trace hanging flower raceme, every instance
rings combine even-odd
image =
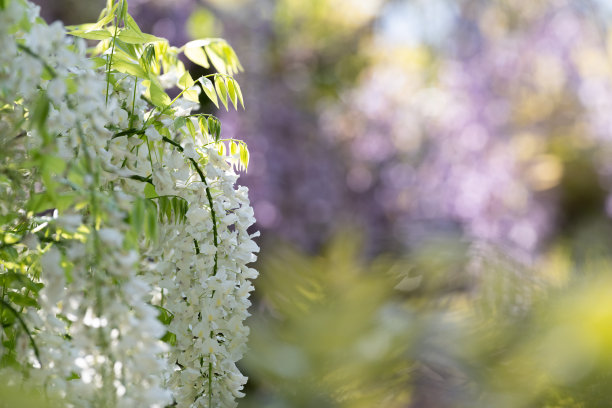
[[[143,33],[127,12],[127,1],[109,1],[97,24],[69,28],[70,37],[59,22],[48,26],[38,16],[38,8],[23,0],[0,1],[0,94],[1,120],[0,185],[0,252],[1,318],[0,371],[16,386],[24,380],[67,406],[234,407],[246,380],[234,365],[244,353],[248,329],[244,326],[255,270],[248,267],[258,249],[247,229],[255,222],[245,187],[234,187],[238,177],[234,170],[248,165],[248,152],[243,141],[220,139],[220,123],[213,115],[190,113],[197,107],[200,89],[216,104],[243,103],[240,88],[232,75],[242,68],[231,48],[221,39],[194,41],[181,48],[170,47],[165,40]],[[194,81],[177,57],[180,51],[199,65],[213,64],[218,73]],[[83,38],[100,41],[88,59]],[[171,101],[164,88],[179,87],[180,94]]]

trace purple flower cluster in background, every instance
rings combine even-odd
[[[411,246],[436,230],[449,232],[459,230],[469,238],[502,245],[522,259],[530,259],[562,234],[567,223],[582,223],[583,219],[571,219],[567,206],[580,199],[572,189],[577,184],[591,196],[608,189],[609,165],[604,164],[611,136],[610,113],[611,84],[610,53],[606,47],[607,25],[582,2],[556,2],[554,7],[539,3],[525,8],[525,2],[512,3],[494,2],[476,11],[474,2],[463,2],[457,13],[453,28],[454,37],[441,46],[422,44],[404,46],[394,43],[376,53],[385,55],[366,70],[357,88],[345,92],[346,103],[321,111],[321,126],[351,155],[348,160],[347,187],[356,192],[368,191],[375,207],[364,214],[364,219],[380,211],[398,241]],[[578,218],[595,217],[604,211],[605,201],[602,194],[592,206],[578,209]],[[592,171],[592,178],[582,178],[585,166]]]

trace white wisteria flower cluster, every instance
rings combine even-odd
[[[235,365],[245,352],[248,328],[244,325],[256,271],[248,266],[259,249],[248,230],[255,222],[246,187],[236,187],[237,171],[248,166],[248,150],[242,141],[220,139],[220,121],[209,113],[195,113],[201,97],[210,99],[215,105],[244,104],[239,86],[232,76],[242,68],[231,47],[221,39],[196,40],[176,49],[162,39],[142,32],[127,11],[127,0],[109,0],[97,23],[65,28],[60,22],[48,25],[38,17],[38,8],[25,0],[0,0],[0,173],[0,379],[15,388],[27,383],[64,407],[234,407],[246,380]],[[178,58],[180,52],[198,64],[218,72],[194,81]],[[169,99],[167,88],[177,88],[178,97]],[[88,54],[85,39],[98,42]]]

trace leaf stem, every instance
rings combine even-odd
[[[111,52],[108,60],[107,67],[107,80],[106,93],[105,100],[106,106],[108,103],[109,92],[110,80],[110,73],[112,62],[112,60],[114,53],[116,39],[118,28],[118,22],[119,24],[118,18],[115,25],[115,29],[114,34],[112,39],[112,43]]]

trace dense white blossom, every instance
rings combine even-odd
[[[195,104],[180,97],[174,110],[155,112],[142,97],[146,87],[126,74],[112,73],[109,93],[104,67],[96,69],[85,55],[85,42],[67,37],[61,23],[45,24],[37,20],[38,8],[25,1],[11,0],[0,13],[0,104],[12,106],[10,123],[35,115],[43,94],[48,100],[48,113],[43,127],[30,126],[21,142],[25,151],[51,157],[49,166],[88,171],[74,179],[64,176],[68,170],[53,170],[56,180],[34,179],[39,186],[69,185],[67,196],[73,200],[69,208],[56,209],[40,228],[50,225],[57,230],[55,241],[41,243],[31,232],[24,247],[40,266],[40,281],[44,284],[38,300],[40,309],[27,315],[38,350],[29,350],[27,337],[20,338],[23,351],[19,357],[31,382],[44,388],[48,395],[62,398],[67,406],[163,407],[176,402],[177,407],[234,407],[246,380],[235,366],[245,351],[248,329],[244,325],[256,271],[248,266],[259,249],[247,230],[255,221],[245,187],[234,188],[238,178],[232,166],[234,159],[220,155],[211,136],[198,130],[195,135],[173,125],[179,115],[196,123],[189,115]],[[135,231],[134,214],[148,215],[147,208],[138,213],[148,184],[157,196],[148,198],[151,203],[158,202],[160,214],[154,214],[156,233],[144,238],[142,231]],[[183,219],[161,215],[162,199],[179,200],[188,207]],[[169,87],[177,82],[177,73],[172,71],[159,80]],[[166,326],[158,319],[161,309],[172,317]],[[115,135],[129,128],[144,130],[138,134]],[[164,126],[156,129],[152,120]],[[164,138],[170,132],[172,144]]]

